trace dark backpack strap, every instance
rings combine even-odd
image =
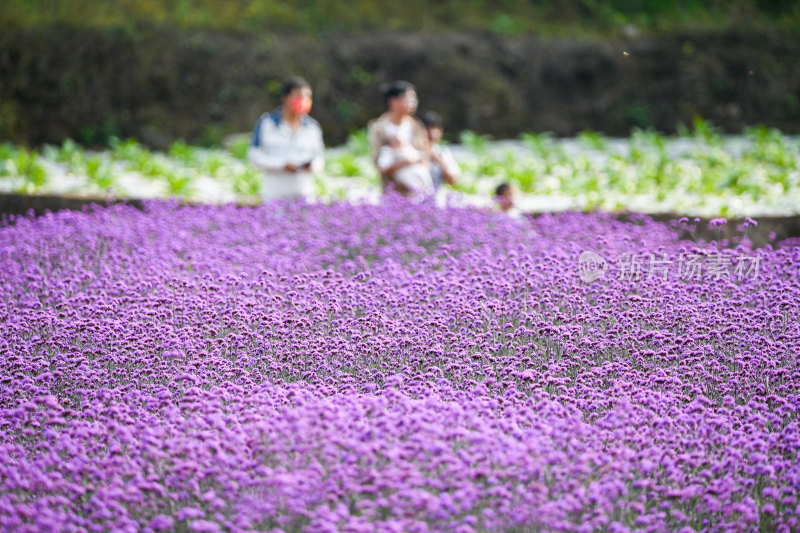
[[[281,112],[279,108],[270,113],[263,113],[257,122],[252,134],[251,143],[252,146],[260,146],[261,136],[261,128],[263,121],[269,118],[274,122],[277,127],[280,123],[281,119]]]
[[[262,123],[266,115],[267,114],[262,114],[262,115],[257,122],[253,131],[251,141],[251,146],[258,147],[260,144],[260,140],[261,134],[260,132]]]

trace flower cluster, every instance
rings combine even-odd
[[[760,258],[760,276],[739,282],[671,278],[582,282],[577,269],[578,254],[589,248],[608,258],[639,249],[672,256],[712,250],[712,244],[678,241],[677,230],[643,217],[624,223],[607,215],[569,213],[519,220],[480,210],[407,203],[391,197],[379,205],[276,203],[252,208],[151,203],[143,212],[126,206],[15,219],[0,230],[0,529],[23,531],[526,531],[797,530],[800,525],[800,423],[799,247],[752,249],[744,240],[737,250]]]

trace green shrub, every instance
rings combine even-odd
[[[85,163],[85,173],[90,183],[94,185],[102,191],[106,191],[112,188],[114,181],[114,175],[113,168],[110,162],[96,155],[86,158]]]
[[[45,170],[40,163],[38,159],[38,154],[34,151],[29,151],[24,148],[19,148],[11,159],[7,160],[9,174],[21,177],[25,180],[16,192],[23,193],[36,193],[47,181],[47,176]]]
[[[236,158],[241,160],[245,160],[249,149],[251,140],[249,136],[242,135],[235,138],[230,144],[228,148],[229,152]]]
[[[261,179],[261,173],[254,169],[247,167],[241,172],[236,173],[234,176],[232,185],[234,190],[238,195],[242,195],[246,197],[257,197],[261,189],[262,180]]]

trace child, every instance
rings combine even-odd
[[[495,208],[500,211],[513,216],[517,213],[514,205],[514,197],[515,195],[513,187],[508,183],[503,182],[496,187],[494,196],[495,204]]]
[[[420,198],[432,194],[434,189],[428,163],[423,153],[403,141],[396,135],[389,138],[389,144],[380,148],[377,160],[377,167],[382,173],[401,161],[409,163],[395,170],[395,180],[412,191],[412,197]]]
[[[421,119],[426,128],[430,142],[431,156],[431,166],[430,171],[435,189],[437,189],[444,183],[453,186],[460,174],[460,170],[457,163],[448,147],[439,144],[443,134],[443,122],[441,117],[437,112],[429,111],[422,115]]]

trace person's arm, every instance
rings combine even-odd
[[[367,127],[367,136],[371,158],[377,167],[377,162],[381,148],[384,144],[382,136],[379,130],[381,129],[379,119],[375,119],[370,121]]]
[[[271,155],[265,152],[262,148],[254,146],[250,146],[248,150],[248,161],[254,166],[263,171],[286,171],[293,172],[297,171],[297,167],[286,162],[286,157],[278,155]]]
[[[442,170],[442,179],[451,186],[455,184],[460,174],[460,169],[451,152],[445,147],[440,146],[438,150],[431,150],[432,157],[439,165]]]
[[[419,151],[424,159],[432,160],[432,147],[429,140],[427,130],[420,120],[412,117],[412,141],[411,143],[412,147]]]
[[[392,175],[398,170],[407,166],[421,162],[421,159],[415,159],[415,160],[403,158],[402,157],[394,158],[389,166],[382,166],[380,163],[380,156],[378,162],[376,165],[380,172]]]
[[[384,146],[379,150],[378,155],[376,159],[375,164],[379,172],[384,172],[392,166],[395,161],[394,153],[392,149],[388,146]]]

